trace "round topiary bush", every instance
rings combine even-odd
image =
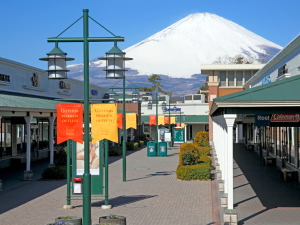
[[[187,153],[183,153],[182,156],[182,164],[185,165],[195,165],[196,163],[196,157],[190,152],[185,152]]]

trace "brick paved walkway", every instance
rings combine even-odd
[[[274,166],[267,166],[263,165],[263,160],[253,151],[248,151],[241,147],[241,145],[235,145],[234,152],[234,198],[235,208],[238,214],[239,224],[272,225],[300,225],[300,185],[296,182],[284,182],[280,177],[279,169]]]
[[[200,225],[211,225],[216,223],[212,201],[215,193],[212,193],[212,182],[208,181],[177,181],[175,173],[178,161],[179,145],[171,149],[168,153],[168,157],[147,157],[146,148],[133,153],[127,156],[127,182],[122,182],[122,161],[118,160],[111,163],[109,167],[109,175],[110,199],[109,203],[114,207],[108,210],[101,209],[102,201],[94,201],[92,204],[92,218],[93,224],[98,223],[98,218],[105,215],[114,214],[126,216],[128,225]],[[76,208],[69,210],[64,210],[66,191],[65,181],[40,181],[34,180],[29,182],[19,181],[19,185],[15,184],[11,188],[4,188],[0,194],[0,225],[38,225],[47,224],[53,222],[56,217],[63,216],[82,216],[82,202],[78,200],[71,201]],[[4,187],[5,187],[5,181],[2,177]]]

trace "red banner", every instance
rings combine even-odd
[[[59,144],[65,141],[70,139],[80,143],[83,143],[83,108],[82,104],[57,104],[57,109],[56,107],[57,113],[57,144]]]
[[[123,114],[121,113],[117,113],[117,119],[118,127],[119,129],[123,129]]]
[[[152,115],[150,115],[149,118],[149,125],[156,125],[156,116]]]

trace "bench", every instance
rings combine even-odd
[[[298,179],[298,172],[294,170],[290,170],[285,168],[282,168],[281,171],[281,175],[282,179],[286,182],[287,181],[294,181]]]
[[[271,165],[271,166],[275,166],[276,164],[276,158],[274,157],[264,157],[264,162],[266,166]]]

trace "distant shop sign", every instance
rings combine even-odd
[[[271,121],[272,122],[283,122],[296,123],[300,122],[300,114],[272,114]]]
[[[255,118],[255,125],[258,126],[269,126],[270,124],[270,115],[266,114],[268,115],[256,115]]]

